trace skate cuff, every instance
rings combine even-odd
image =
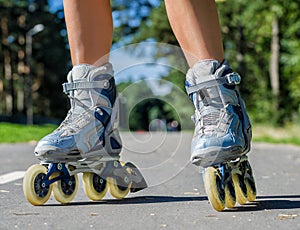
[[[69,91],[71,91],[79,89],[94,89],[96,88],[107,89],[110,87],[110,83],[108,79],[104,79],[106,80],[96,81],[90,81],[92,82],[82,81],[66,83],[62,84],[64,93],[68,94]]]
[[[213,77],[215,78],[210,80],[204,81],[202,82],[185,88],[189,96],[192,93],[196,92],[206,87],[211,87],[217,85],[236,85],[240,84],[241,80],[241,78],[239,74],[234,72],[232,73],[230,73],[222,77],[216,77],[213,75],[212,75],[208,77]]]

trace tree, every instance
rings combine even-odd
[[[66,72],[68,68],[70,59],[67,49],[67,42],[63,17],[61,17],[61,11],[54,14],[49,13],[47,1],[7,1],[1,0],[0,5],[1,29],[0,33],[2,38],[0,60],[3,64],[0,66],[4,71],[4,75],[0,74],[0,95],[1,99],[0,114],[5,114],[10,116],[10,120],[14,120],[20,122],[24,122],[26,91],[28,90],[25,83],[28,75],[28,67],[29,63],[26,63],[25,38],[26,33],[37,24],[42,24],[46,27],[43,31],[33,37],[33,53],[31,61],[31,75],[33,78],[33,82],[31,90],[33,94],[34,113],[41,116],[54,117],[62,117],[66,112],[66,98],[61,96],[61,89],[60,84],[65,80]]]
[[[283,31],[289,30],[292,24],[286,22],[287,18],[292,15],[294,19],[300,16],[295,8],[299,7],[299,3],[290,4],[285,1],[259,1],[227,0],[218,4],[221,21],[226,57],[230,62],[232,67],[240,72],[243,78],[240,86],[240,90],[246,101],[252,120],[259,122],[272,122],[279,125],[291,120],[291,115],[295,109],[282,101],[290,100],[294,102],[295,98],[291,99],[289,95],[286,91],[289,87],[289,80],[283,72],[287,65],[283,65],[282,58],[285,52],[282,44],[291,44],[294,36],[290,34],[289,37],[283,37]],[[293,52],[294,57],[299,56],[299,53]]]
[[[227,1],[218,1],[218,6],[224,42],[225,52],[225,56],[233,68],[242,75],[242,84],[238,87],[246,102],[248,110],[253,121],[260,122],[271,122],[280,125],[286,122],[297,120],[300,116],[299,109],[300,99],[300,82],[299,78],[300,74],[300,47],[299,43],[300,19],[300,2],[296,1],[291,2],[282,0],[270,1],[225,0]],[[158,7],[152,7],[151,12],[148,19],[143,20],[139,23],[140,27],[139,33],[135,30],[127,41],[135,43],[148,40],[177,45],[177,42],[173,34],[167,19],[163,0]],[[180,74],[172,71],[165,78],[177,84],[183,89],[183,81]],[[160,49],[155,58],[160,58],[166,53],[159,53]],[[118,31],[123,29],[121,24]]]

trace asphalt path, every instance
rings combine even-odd
[[[201,169],[189,163],[189,147],[192,136],[190,133],[134,133],[121,133],[124,144],[122,155],[123,160],[133,162],[140,168],[150,187],[137,193],[131,194],[122,200],[116,200],[108,193],[103,200],[96,202],[91,201],[85,196],[82,186],[81,176],[79,176],[79,189],[74,201],[67,205],[61,205],[52,197],[44,206],[32,206],[25,198],[22,191],[22,178],[27,168],[33,164],[38,163],[33,154],[34,143],[0,144],[0,229],[129,229],[269,229],[300,229],[300,148],[290,145],[280,145],[260,143],[254,143],[249,156],[256,180],[258,195],[255,202],[218,212],[214,211],[209,203],[203,187]]]

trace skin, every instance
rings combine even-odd
[[[72,65],[87,64],[98,66],[100,66],[108,62],[109,58],[109,54],[112,42],[113,31],[112,12],[109,0],[64,0],[65,17],[71,53]]]
[[[212,59],[222,62],[224,58],[224,51],[223,47],[219,21],[216,5],[214,0],[165,0],[166,9],[171,26],[176,37],[180,45],[184,52],[190,67],[192,67],[197,61],[201,60]]]
[[[165,0],[167,13],[171,26],[178,41],[185,54],[189,66],[192,67],[197,61],[211,59],[222,62],[224,58],[224,54],[219,21],[215,1],[213,0]],[[72,63],[73,65],[82,64],[88,64],[100,66],[109,61],[109,54],[112,42],[113,31],[112,12],[109,0],[64,0],[64,5],[66,22],[70,46]]]

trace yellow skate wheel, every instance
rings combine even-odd
[[[129,192],[132,184],[133,183],[128,181],[131,179],[129,178],[124,178],[124,180],[129,180],[124,182],[129,182],[129,183],[128,186],[122,186],[119,184],[124,184],[124,183],[118,180],[122,180],[120,179],[122,178],[118,179],[110,177],[109,178],[108,176],[107,181],[109,185],[111,195],[117,199],[123,199]],[[125,164],[125,163],[121,161],[120,163],[124,168]],[[130,175],[131,171],[129,167],[127,170]]]
[[[55,183],[54,182],[53,190],[53,194],[56,200],[61,203],[64,204],[66,204],[72,201],[74,198],[78,190],[78,178],[76,174],[67,179],[60,180]]]
[[[95,173],[85,172],[84,174],[83,172],[84,191],[88,198],[92,200],[97,201],[101,200],[105,195],[107,193],[108,187],[107,181],[96,174]]]
[[[109,186],[111,195],[117,199],[123,199],[129,192],[131,187],[132,181],[127,187],[121,186],[119,185],[118,181],[114,178],[107,178],[107,179]]]
[[[234,184],[235,193],[236,195],[236,199],[239,204],[243,205],[247,203],[247,188],[245,184],[244,180],[242,176],[236,173],[232,175],[232,179]]]
[[[257,192],[254,178],[251,166],[249,161],[246,161],[244,165],[245,171],[245,183],[247,191],[247,198],[249,202],[251,202],[255,201]]]
[[[254,178],[251,179],[253,180],[247,179],[246,178],[245,183],[247,190],[247,198],[249,202],[254,202],[256,198],[256,188]]]
[[[204,183],[206,192],[209,200],[211,204],[216,211],[222,211],[225,207],[225,201],[224,192],[221,186],[221,176],[219,172],[216,168],[212,167],[209,167],[205,169],[204,178]]]
[[[46,176],[47,172],[47,168],[44,166],[37,164],[35,164],[28,168],[25,174],[23,181],[23,191],[26,198],[32,205],[42,205],[46,202],[47,202],[51,194],[52,188],[52,184],[49,186],[45,186],[42,182],[43,178]]]
[[[233,208],[235,206],[236,202],[236,200],[234,188],[232,180],[231,182],[227,183],[225,187],[225,206],[228,208]]]

